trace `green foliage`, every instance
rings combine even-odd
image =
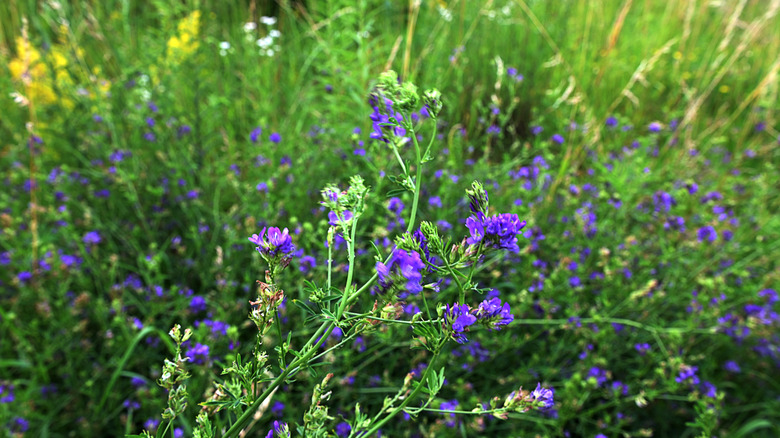
[[[5,189],[0,194],[0,434],[23,435],[21,419],[30,422],[26,436],[109,436],[155,430],[152,435],[221,436],[241,415],[258,436],[283,419],[294,432],[328,437],[344,422],[356,433],[381,428],[384,436],[563,436],[774,436],[778,435],[777,305],[760,292],[778,285],[780,153],[777,122],[778,16],[773,2],[625,2],[451,1],[180,2],[111,0],[79,2],[0,2],[0,161]],[[410,252],[422,247],[418,224],[431,252],[420,259],[442,271],[426,278],[421,298],[386,302],[371,293],[377,262],[386,262],[393,243]],[[443,302],[477,304],[495,288],[512,308],[515,321],[502,331],[473,330],[465,346],[454,345],[442,323]],[[517,257],[493,252],[474,264],[481,250],[465,243],[470,202],[485,215],[510,212],[528,221]],[[425,104],[433,121],[394,120],[420,137],[371,140],[370,96],[382,91],[408,113]],[[299,253],[267,271],[246,238],[268,226],[289,227]],[[529,387],[537,382],[555,389],[555,417],[527,411]],[[356,215],[328,229],[328,210]],[[190,340],[166,335],[176,325],[192,328]],[[334,204],[322,204],[322,187],[343,195]],[[712,225],[719,236],[710,244],[698,230]],[[700,382],[677,378],[694,366]],[[714,191],[723,199],[701,200]]]

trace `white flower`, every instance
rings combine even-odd
[[[227,41],[223,41],[219,43],[219,47],[222,51],[226,51],[230,49],[231,48],[231,44]]]
[[[261,49],[267,49],[273,44],[273,40],[270,36],[266,36],[257,40],[256,43]]]
[[[453,15],[451,11],[450,11],[446,8],[440,5],[437,8],[440,15],[445,21],[450,22],[452,21]]]
[[[17,92],[13,92],[9,94],[14,100],[15,103],[21,106],[25,106],[29,104],[29,101],[22,95]]]
[[[273,29],[269,31],[269,36],[273,38],[277,38],[281,36],[281,32],[280,31],[276,29]]]
[[[260,22],[264,24],[269,26],[273,26],[277,21],[276,17],[270,16],[263,16],[260,18]]]
[[[243,28],[245,32],[250,32],[255,30],[257,26],[256,23],[252,22],[248,22],[243,25]]]

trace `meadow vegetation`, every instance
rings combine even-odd
[[[780,233],[780,136],[777,118],[780,62],[780,1],[723,1],[339,0],[270,2],[202,0],[10,1],[0,2],[0,225],[0,436],[427,437],[431,436],[706,437],[780,436],[780,319],[778,312]]]

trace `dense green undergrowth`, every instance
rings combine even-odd
[[[263,4],[222,2],[53,2],[0,4],[0,158],[4,188],[0,195],[0,431],[11,436],[120,436],[143,431],[192,437],[202,402],[215,399],[215,384],[228,382],[222,370],[253,351],[259,329],[247,318],[264,280],[284,291],[285,300],[260,340],[268,358],[268,382],[282,374],[295,355],[353,292],[321,291],[325,284],[367,284],[319,348],[311,364],[280,385],[253,414],[249,436],[264,436],[275,421],[311,425],[312,388],[332,373],[321,433],[347,437],[358,428],[356,405],[371,417],[401,388],[445,368],[443,387],[415,417],[401,413],[381,425],[382,436],[777,436],[780,405],[777,299],[780,138],[776,121],[780,43],[777,2],[567,2],[434,2],[334,1]],[[475,235],[466,220],[476,214],[465,191],[479,179],[489,194],[489,215],[511,213],[527,223],[517,237],[520,250],[488,254],[472,265],[467,291],[457,276],[428,271],[423,279],[438,286],[406,297],[369,331],[345,321],[384,299],[375,277],[378,263],[390,255],[397,236],[427,220],[467,254]],[[421,145],[432,144],[430,162],[415,156],[419,143],[407,137],[393,148],[378,135],[377,76],[392,67],[404,82],[441,90],[443,109],[436,121],[417,106],[407,119]],[[419,311],[446,328],[433,305],[477,304],[493,296],[510,305],[513,321],[500,330],[472,329],[463,345],[452,339],[437,352],[409,323]],[[327,246],[331,207],[322,206],[322,190],[331,183],[345,192],[358,174],[369,188],[352,246],[336,235]],[[167,333],[177,323],[193,332],[182,348],[187,372],[188,407],[169,425],[160,419],[169,395],[156,383],[177,346]],[[295,248],[287,267],[268,282],[263,261],[247,238],[267,227],[288,228]],[[537,385],[555,390],[553,409],[500,416],[470,411]],[[237,411],[206,409],[219,437],[248,406],[238,403]],[[426,399],[410,399],[410,410]]]

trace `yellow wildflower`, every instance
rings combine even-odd
[[[173,36],[168,40],[166,53],[168,61],[172,64],[179,64],[197,50],[199,46],[199,36],[201,12],[196,10],[180,21],[177,26],[178,34]]]

